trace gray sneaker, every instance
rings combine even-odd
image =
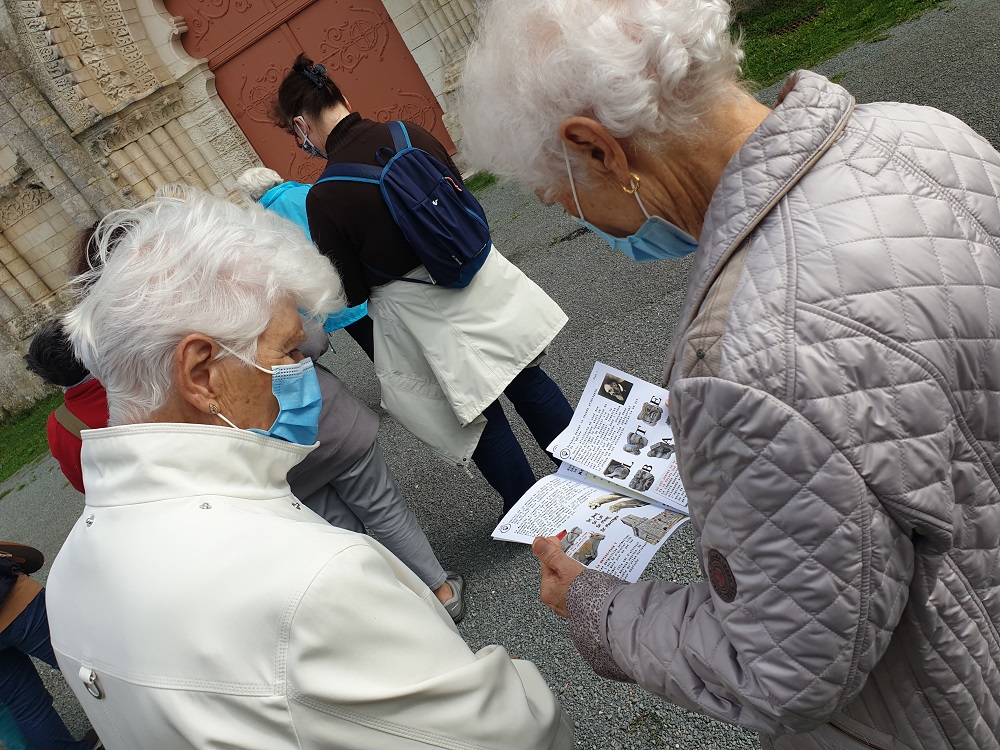
[[[447,578],[446,581],[452,591],[452,596],[442,604],[455,623],[460,622],[464,616],[465,612],[464,597],[464,582],[463,577],[459,573],[452,571],[446,571]]]

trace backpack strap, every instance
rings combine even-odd
[[[391,121],[387,123],[393,141],[394,147],[397,153],[409,148],[413,147],[409,137],[408,132],[404,124],[400,121]]]
[[[329,164],[314,184],[331,181],[345,181],[367,183],[381,186],[381,180],[383,168],[370,165],[347,163]],[[393,145],[397,154],[405,149],[413,148],[405,125],[400,121],[389,121],[387,125],[393,141]],[[429,285],[434,283],[423,280],[390,275],[382,272],[366,263],[361,264],[371,273],[389,281],[401,281]]]
[[[379,185],[382,172],[381,168],[370,165],[346,163],[329,164],[315,184],[330,181],[345,181],[369,183]]]
[[[81,439],[81,431],[91,429],[91,428],[70,411],[64,401],[54,412],[57,422],[78,439]]]
[[[412,278],[389,275],[378,270],[366,263],[362,262],[361,263],[364,267],[373,274],[390,281],[399,281],[422,284],[429,285],[434,285],[433,282]]]

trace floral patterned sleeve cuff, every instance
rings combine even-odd
[[[619,681],[634,682],[615,662],[611,654],[606,635],[606,620],[611,600],[627,583],[621,579],[601,572],[587,570],[576,578],[570,586],[567,595],[567,603],[569,630],[575,646],[580,653],[591,665],[598,675]]]

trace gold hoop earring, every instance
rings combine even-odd
[[[633,195],[639,188],[640,184],[640,180],[639,176],[633,173],[630,173],[631,179],[629,187],[620,182],[620,184],[623,190],[626,194]]]

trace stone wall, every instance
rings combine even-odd
[[[457,87],[465,52],[473,38],[477,21],[475,0],[382,0],[444,112],[445,124],[457,144],[460,136],[455,108]]]
[[[27,406],[45,392],[40,382],[24,370],[22,355],[40,323],[66,310],[72,299],[66,285],[80,233],[109,211],[144,203],[163,183],[181,181],[235,199],[235,177],[261,162],[215,91],[214,78],[206,62],[187,56],[179,40],[186,27],[184,19],[168,15],[160,0],[0,0],[0,415]],[[445,113],[445,123],[458,141],[453,97],[460,65],[476,24],[473,0],[382,0]]]
[[[40,323],[65,311],[72,300],[66,285],[81,231],[111,210],[136,205],[150,198],[159,185],[179,180],[224,196],[233,196],[236,176],[259,160],[214,92],[213,77],[204,63],[177,54],[175,19],[136,6],[135,0],[1,0],[0,5],[0,415],[28,406],[45,392],[41,382],[24,370],[23,353]]]

